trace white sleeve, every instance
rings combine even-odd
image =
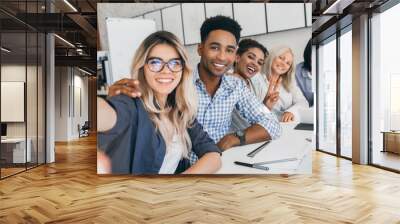
[[[308,103],[306,99],[300,89],[295,82],[295,79],[290,89],[290,93],[292,94],[293,99],[292,106],[291,106],[285,111],[293,113],[296,121],[300,121],[300,111],[302,111],[302,109],[308,108]]]
[[[268,86],[265,74],[258,73],[250,79],[251,84],[253,85],[255,90],[255,94],[262,103],[267,93]]]

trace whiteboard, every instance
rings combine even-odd
[[[184,42],[183,33],[183,29],[180,4],[175,6],[170,7],[163,9],[162,10],[162,14],[163,26],[164,30],[168,31],[176,35],[183,44]]]
[[[130,73],[132,61],[136,50],[144,39],[152,33],[156,31],[156,26],[154,20],[135,18],[137,19],[127,18],[106,18],[106,26],[107,38],[109,49],[109,53],[108,57],[111,74],[107,74],[107,83],[111,84],[123,78],[130,78]]]
[[[24,122],[24,99],[25,93],[24,82],[1,82],[1,122]]]
[[[144,19],[150,19],[154,21],[155,21],[157,31],[159,31],[163,30],[162,27],[162,23],[161,12],[160,10],[156,10],[158,11],[151,12],[144,15]]]
[[[241,36],[250,36],[260,34],[267,34],[266,26],[266,22],[265,11],[264,3],[233,3],[234,13],[234,18],[240,25],[242,27]]]
[[[232,3],[205,3],[205,7],[206,15],[207,18],[213,17],[219,15],[227,16],[228,17],[233,18],[232,12],[233,13]]]
[[[182,5],[183,21],[184,33],[185,41],[185,45],[195,44],[201,42],[200,33],[200,28],[205,19],[204,7],[204,3],[183,3]]]
[[[268,32],[272,32],[291,29],[305,27],[304,3],[266,3],[267,18],[268,26]]]

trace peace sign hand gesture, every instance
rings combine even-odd
[[[279,76],[280,77],[271,77],[271,78],[267,92],[266,96],[264,100],[264,103],[268,108],[270,111],[279,99],[279,92],[278,90],[282,80],[283,79]]]

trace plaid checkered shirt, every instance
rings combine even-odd
[[[242,117],[246,119],[251,124],[258,124],[265,128],[273,139],[277,139],[281,133],[281,127],[279,122],[274,114],[270,112],[266,106],[262,104],[246,85],[244,81],[236,77],[223,74],[220,85],[213,97],[209,95],[204,84],[200,79],[197,65],[193,72],[193,77],[198,96],[199,101],[197,119],[209,136],[213,139],[215,143],[218,143],[220,139],[227,135],[231,126],[232,118],[232,113],[235,107]],[[189,156],[190,162],[192,165],[199,159],[197,157],[192,151]]]

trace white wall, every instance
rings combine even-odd
[[[73,95],[75,107],[74,108],[74,118],[72,121],[72,134],[75,138],[77,137],[79,133],[77,128],[78,124],[83,125],[85,121],[88,121],[88,80],[87,76],[81,76],[76,74],[76,72],[79,72],[78,74],[84,74],[77,71],[79,70],[75,70],[74,81],[75,91],[73,92],[74,96]],[[80,93],[77,92],[77,90],[80,90]]]
[[[25,65],[11,64],[7,65],[2,65],[1,68],[1,80],[4,81],[18,81],[25,82],[25,69],[26,69]],[[9,122],[11,123],[7,123],[7,137],[25,137],[25,123],[23,122]],[[8,108],[1,108],[1,110],[5,110]],[[28,70],[32,69],[28,67]]]
[[[155,4],[143,3],[136,3],[132,4],[126,3],[97,3],[97,20],[99,32],[101,49],[108,49],[107,42],[106,44],[105,19],[109,17],[132,18],[142,14],[148,12],[155,10],[160,9],[176,4],[177,3],[159,3]]]
[[[69,71],[67,67],[56,67],[55,70],[55,141],[68,141],[68,119],[69,115],[68,109],[69,103],[68,105],[69,95],[68,97],[69,89],[68,91],[69,85],[69,80],[68,71]]]
[[[83,125],[88,119],[88,79],[84,74],[75,68],[69,67],[56,67],[55,74],[55,87],[56,85],[55,92],[55,141],[67,141],[79,138],[78,137],[78,124]],[[79,106],[81,106],[82,114],[79,110]]]
[[[4,81],[20,81],[25,82],[25,65],[11,64],[1,65],[1,80]],[[28,66],[28,70],[32,69],[33,68]]]
[[[106,41],[105,18],[110,17],[124,17],[133,18],[164,8],[175,5],[170,3],[166,4],[156,3],[151,4],[147,3],[136,3],[132,4],[120,3],[98,3],[98,22],[101,47],[102,50],[109,50]],[[251,38],[256,40],[263,44],[270,50],[274,47],[285,45],[291,48],[295,54],[294,61],[296,64],[303,61],[303,51],[309,39],[311,39],[312,27],[304,27],[302,28],[288,29],[275,32],[271,32],[266,34],[261,34],[253,36],[247,36],[244,38]],[[189,56],[189,60],[192,66],[196,65],[199,62],[200,58],[197,53],[197,44],[186,45]],[[176,23],[176,21],[163,21],[164,24],[172,23]],[[279,23],[280,19],[274,20],[275,24]],[[282,7],[282,4],[274,4],[272,5]],[[309,3],[306,7],[312,7]],[[298,27],[295,23],[292,27]],[[243,4],[244,7],[249,4]],[[290,20],[292,23],[294,23],[294,20]],[[246,29],[246,26],[241,28]],[[288,24],[288,21],[284,22]]]
[[[27,97],[27,107],[29,107],[27,115],[28,127],[28,137],[30,137],[29,134],[35,132],[36,137],[36,122],[37,118],[36,111],[37,104],[36,93],[36,80],[32,80],[29,75],[32,74],[36,74],[36,67],[27,65],[29,66],[14,64],[6,64],[1,66],[1,81],[11,81],[26,82],[25,78],[26,70],[28,74],[28,78]],[[25,127],[26,122],[7,122],[7,137],[25,137]],[[1,108],[1,110],[7,110],[7,108]]]
[[[43,80],[44,74],[42,74],[42,68],[30,65],[27,66],[19,64],[3,64],[1,67],[1,81],[12,81],[25,82],[26,88],[26,106],[21,110],[26,110],[26,121],[22,122],[7,122],[7,137],[12,138],[25,138],[25,134],[29,140],[30,138],[31,149],[33,161],[36,162],[36,158],[37,148],[39,151],[39,162],[42,163],[44,162],[44,141],[44,126],[45,124],[43,111],[44,107],[44,97]],[[1,108],[1,110],[8,110],[11,108]],[[28,80],[25,80],[26,76]]]
[[[303,53],[304,49],[307,44],[308,40],[311,39],[311,28],[299,28],[301,29],[296,29],[279,32],[247,37],[245,38],[250,38],[255,40],[266,46],[269,51],[274,47],[278,46],[285,45],[293,49],[294,55],[294,63],[296,64],[303,61]],[[197,44],[195,45],[186,46],[189,56],[189,60],[192,66],[196,65],[200,61],[200,57],[198,56],[197,49]]]

